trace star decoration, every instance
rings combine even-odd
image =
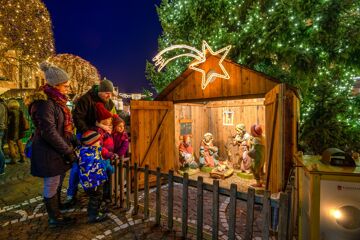
[[[200,60],[195,61],[189,65],[189,68],[199,72],[202,73],[202,89],[204,90],[210,82],[211,82],[216,78],[218,78],[229,79],[230,77],[224,66],[222,64],[223,60],[225,59],[231,48],[231,45],[225,47],[215,52],[212,50],[206,41],[203,41],[202,46],[202,56]],[[217,54],[223,53],[223,54],[220,59],[218,64],[222,71],[222,75],[212,70],[207,73],[206,72],[206,71],[200,68],[196,67],[197,66],[202,63],[203,63],[207,60],[206,55],[207,51],[209,51],[211,55],[219,55]]]

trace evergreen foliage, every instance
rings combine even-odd
[[[245,65],[299,88],[302,96],[300,136],[302,145],[305,151],[320,154],[325,147],[337,147],[347,150],[360,150],[358,145],[360,141],[359,99],[350,95],[355,77],[360,75],[360,1],[352,0],[339,1],[335,0],[269,0],[163,0],[157,9],[163,32],[158,41],[159,50],[175,44],[186,44],[201,49],[201,41],[205,39],[215,51],[230,44],[234,46],[228,56],[234,62]],[[146,69],[146,75],[155,89],[159,92],[184,71],[192,59],[188,58],[180,58],[167,65],[163,72],[157,73],[152,63],[147,62]]]

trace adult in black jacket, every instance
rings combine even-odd
[[[44,179],[44,200],[48,214],[50,227],[54,227],[74,223],[73,219],[69,218],[63,217],[59,210],[61,186],[67,170],[70,169],[72,162],[76,161],[76,157],[71,142],[73,138],[73,126],[71,113],[66,105],[67,99],[66,95],[69,89],[69,77],[65,71],[55,66],[43,62],[40,67],[44,71],[47,82],[33,97],[31,104],[29,106],[29,110],[33,121],[36,128],[32,140],[31,173],[34,176],[40,177]]]
[[[88,130],[90,130],[95,127],[96,117],[96,108],[95,106],[97,102],[103,102],[107,110],[115,114],[116,112],[115,106],[111,98],[114,89],[111,80],[105,79],[100,82],[100,85],[95,85],[86,93],[77,100],[75,104],[75,107],[72,113],[74,121],[75,126],[77,130],[77,133],[83,134]]]
[[[75,107],[72,113],[78,137],[80,140],[81,135],[87,131],[93,129],[96,125],[96,103],[100,102],[104,103],[105,107],[108,111],[112,113],[116,113],[115,105],[111,99],[112,94],[114,89],[113,84],[110,80],[104,78],[99,85],[95,85],[86,93],[78,99],[75,103]],[[79,167],[77,163],[74,163],[71,170],[69,180],[69,185],[67,191],[67,199],[64,205],[65,208],[69,208],[76,204],[76,196],[78,188],[79,180]]]

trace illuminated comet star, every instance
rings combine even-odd
[[[204,90],[207,86],[213,79],[218,78],[229,79],[230,77],[224,66],[222,64],[223,60],[225,59],[231,48],[230,45],[223,48],[215,52],[209,46],[206,41],[202,41],[202,51],[197,50],[196,48],[185,45],[174,45],[164,49],[156,55],[153,59],[155,66],[158,66],[159,73],[169,62],[181,57],[192,57],[196,60],[190,64],[189,67],[191,69],[200,72],[202,75],[202,89]],[[223,73],[220,74],[216,72],[211,71],[207,73],[206,71],[200,68],[195,67],[205,62],[207,58],[206,57],[207,51],[212,55],[217,55],[223,53],[219,61],[219,66]],[[177,55],[168,59],[166,59],[162,56],[166,53],[175,49],[186,49],[192,52]]]

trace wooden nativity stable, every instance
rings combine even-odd
[[[225,59],[222,64],[230,75],[229,79],[216,78],[203,90],[201,86],[202,74],[189,68],[170,84],[158,95],[154,101],[131,101],[131,158],[132,164],[136,163],[143,168],[147,163],[152,170],[159,166],[164,173],[171,169],[178,170],[180,166],[178,148],[184,134],[191,134],[195,157],[199,159],[200,144],[205,133],[210,132],[214,137],[214,145],[219,148],[220,159],[226,159],[225,145],[231,136],[235,134],[235,126],[239,123],[244,123],[249,133],[251,125],[256,123],[262,126],[266,140],[266,156],[265,171],[270,165],[269,188],[273,192],[281,191],[287,180],[292,163],[293,156],[297,151],[297,129],[299,113],[299,99],[295,89],[275,79]],[[219,65],[220,57],[212,55],[199,67],[207,72],[212,71],[221,72]],[[142,185],[142,178],[139,185]]]

